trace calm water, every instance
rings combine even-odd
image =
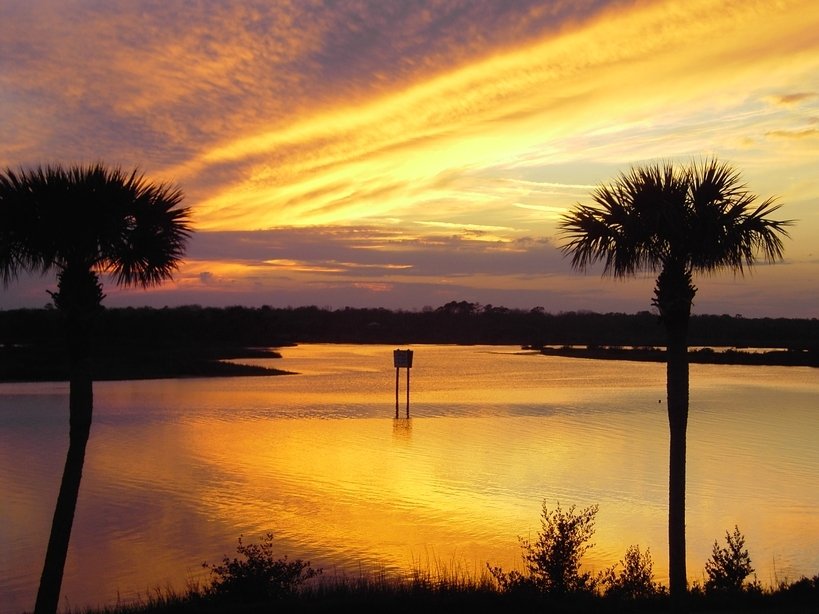
[[[542,506],[599,505],[595,545],[586,564],[597,569],[617,562],[631,543],[651,550],[658,579],[666,580],[667,428],[664,393],[664,365],[545,357],[510,347],[414,346],[409,420],[405,419],[406,370],[400,373],[400,419],[395,419],[395,375],[391,346],[309,345],[283,349],[283,360],[266,362],[301,374],[281,377],[96,383],[95,416],[65,576],[62,605],[75,608],[126,601],[169,586],[183,590],[189,581],[208,577],[201,562],[218,563],[224,554],[233,555],[239,535],[249,542],[272,530],[280,554],[307,559],[327,573],[357,574],[370,569],[438,571],[479,575],[488,564],[520,568],[519,537],[536,536]],[[819,573],[819,380],[816,369],[692,365],[688,476],[688,567],[691,580],[700,580],[714,541],[737,524],[745,535],[759,580],[764,584]],[[32,609],[67,444],[67,384],[0,384],[0,613],[16,613]]]

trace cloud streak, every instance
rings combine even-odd
[[[485,172],[501,173],[515,166],[518,154],[542,150],[541,164],[574,160],[591,152],[599,159],[618,159],[626,151],[634,158],[687,155],[701,150],[702,141],[726,141],[733,135],[746,135],[746,125],[759,113],[741,108],[749,93],[736,87],[757,81],[767,87],[818,66],[799,49],[802,62],[783,71],[767,50],[802,40],[816,51],[816,43],[805,40],[805,25],[777,14],[760,19],[761,3],[733,3],[714,20],[711,2],[687,3],[684,10],[663,3],[644,6],[640,12],[607,10],[572,31],[488,57],[361,105],[335,107],[287,125],[239,139],[205,153],[192,169],[245,162],[247,180],[203,201],[198,210],[201,228],[237,228],[268,219],[271,226],[325,224],[414,210],[431,201],[444,208],[459,195],[432,187],[442,172],[458,177]],[[690,104],[707,97],[715,120],[691,119]],[[717,40],[700,51],[691,50],[690,40]],[[806,96],[783,94],[780,100],[806,100]],[[726,112],[736,114],[733,122],[725,123]],[[242,210],[246,217],[228,212]]]

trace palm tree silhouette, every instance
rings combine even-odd
[[[117,285],[150,287],[170,278],[182,257],[190,232],[187,208],[180,207],[183,195],[179,188],[149,182],[136,171],[129,173],[98,164],[65,168],[59,165],[16,171],[9,169],[0,172],[0,276],[5,287],[23,272],[45,273],[57,271],[57,291],[50,293],[56,306],[64,316],[69,360],[69,402],[70,428],[69,447],[56,506],[35,608],[36,613],[56,612],[92,418],[93,400],[91,362],[91,343],[93,319],[104,297],[98,275],[110,274]]]
[[[712,273],[725,267],[740,275],[753,264],[759,252],[769,262],[781,260],[786,226],[793,222],[772,220],[766,217],[780,208],[771,198],[757,205],[757,196],[748,191],[737,171],[716,159],[711,159],[679,169],[670,163],[657,163],[633,168],[610,184],[598,186],[592,194],[593,205],[578,204],[561,218],[559,227],[566,240],[562,247],[564,254],[571,255],[572,267],[581,271],[602,260],[603,275],[610,274],[616,278],[633,277],[640,271],[658,272],[652,302],[657,308],[667,336],[667,407],[670,435],[669,488],[669,576],[671,597],[679,605],[683,604],[687,590],[685,539],[685,479],[686,437],[689,397],[689,380],[687,332],[691,308],[697,289],[693,283],[693,273]]]

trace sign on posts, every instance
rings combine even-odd
[[[411,350],[403,350],[397,349],[393,351],[394,359],[394,364],[395,368],[408,368],[408,369],[412,367],[413,351]]]
[[[406,418],[409,418],[410,381],[410,371],[413,361],[413,350],[405,350],[395,349],[393,353],[394,361],[394,366],[396,370],[395,405],[395,418],[399,418],[399,375],[401,367],[406,369],[407,375],[406,404]]]

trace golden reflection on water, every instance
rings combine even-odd
[[[480,504],[486,497],[467,488],[469,476],[461,471],[467,451],[453,450],[450,428],[437,432],[423,427],[446,426],[436,421],[367,419],[343,420],[280,420],[273,424],[228,424],[218,434],[218,448],[204,434],[192,433],[191,439],[201,444],[192,452],[220,472],[242,479],[234,488],[255,490],[258,496],[238,499],[224,496],[222,492],[212,491],[202,496],[202,504],[208,508],[208,513],[229,523],[239,517],[263,530],[270,527],[280,535],[314,539],[317,550],[345,550],[352,558],[391,566],[406,567],[413,557],[429,549],[458,551],[468,559],[486,554],[462,550],[463,544],[475,541],[474,528],[482,525],[495,526],[496,538],[511,529],[511,519],[496,517],[504,507],[497,502]],[[493,460],[474,450],[468,454],[470,473],[491,473],[485,465]],[[276,493],[294,489],[283,481],[298,484],[298,491],[282,502]],[[438,465],[438,454],[448,455],[452,462],[446,472]],[[462,489],[449,483],[455,479],[463,481]]]
[[[416,346],[409,419],[395,416],[392,346],[303,346],[283,349],[284,360],[272,364],[301,372],[301,376],[101,383],[94,388],[97,407],[66,573],[65,591],[75,605],[124,599],[168,583],[182,589],[187,578],[203,578],[202,561],[216,562],[233,551],[239,534],[248,542],[271,530],[281,553],[333,570],[440,568],[480,575],[487,564],[520,567],[519,537],[533,537],[540,529],[541,505],[600,505],[593,549],[585,564],[597,569],[617,563],[630,544],[651,548],[658,580],[666,576],[667,429],[663,365],[573,360],[520,354],[513,349]],[[819,570],[819,495],[814,487],[819,464],[815,410],[819,390],[813,370],[719,367],[695,365],[692,369],[688,478],[688,561],[690,578],[699,579],[714,540],[737,523],[746,535],[755,568],[763,584]],[[48,410],[65,418],[60,395],[36,424],[0,422],[0,488],[5,494],[0,535],[13,548],[14,565],[2,560],[0,587],[15,599],[34,593],[67,437]],[[26,421],[41,406],[40,388],[21,386],[0,395],[0,418],[27,402]],[[45,464],[20,465],[19,458],[39,458],[41,449],[55,450]]]

